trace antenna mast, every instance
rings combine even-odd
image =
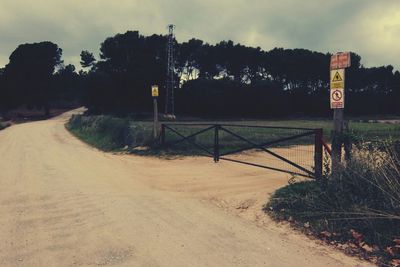
[[[167,72],[166,91],[165,114],[175,115],[174,114],[174,91],[175,87],[174,74],[175,65],[174,50],[174,31],[173,33],[175,26],[171,24],[168,26],[169,34],[168,32],[167,53]]]

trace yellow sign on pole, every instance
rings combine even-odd
[[[332,82],[342,82],[343,80],[342,76],[339,71],[335,71],[332,73],[336,73],[333,75]]]
[[[158,97],[159,96],[158,85],[153,85],[152,88],[152,97]]]
[[[330,86],[331,90],[330,95],[330,104],[332,109],[337,109],[337,108],[341,109],[344,108],[344,100],[345,78],[345,70],[343,69],[334,69],[336,70],[331,70],[330,81]]]

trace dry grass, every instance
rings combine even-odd
[[[330,175],[322,181],[318,181],[294,183],[277,191],[265,209],[278,219],[289,220],[300,226],[306,225],[308,230],[319,236],[323,233],[329,233],[329,240],[334,239],[344,243],[352,242],[361,248],[367,244],[374,248],[364,252],[382,257],[383,262],[400,257],[400,250],[394,245],[393,240],[400,237],[400,162],[398,145],[385,143],[376,144],[364,143],[354,149],[353,158],[338,173]],[[388,247],[393,249],[388,253]]]

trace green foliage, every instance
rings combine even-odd
[[[329,107],[329,60],[331,55],[304,49],[293,49],[275,48],[267,52],[258,47],[250,47],[229,40],[210,45],[196,38],[182,43],[175,41],[174,48],[175,53],[176,107],[177,114],[220,117],[225,116],[258,117],[304,115],[325,117],[331,115]],[[81,64],[83,68],[89,68],[88,72],[81,70],[78,76],[70,65],[55,72],[62,63],[61,57],[62,51],[57,45],[50,42],[20,45],[10,56],[10,62],[4,70],[0,70],[0,111],[11,109],[23,104],[48,110],[50,105],[61,106],[70,103],[76,105],[82,102],[92,111],[125,114],[132,112],[151,112],[152,105],[150,90],[151,84],[158,84],[160,88],[164,88],[166,77],[166,36],[156,35],[145,36],[136,31],[130,31],[104,39],[100,46],[100,59],[96,60],[92,52],[81,51]],[[361,56],[351,52],[352,66],[346,71],[346,114],[399,114],[400,84],[400,73],[389,66],[366,68],[361,65]],[[160,99],[165,99],[164,90],[160,90]],[[160,101],[160,111],[165,103]]]
[[[7,122],[4,122],[0,121],[0,130],[2,130],[10,126],[11,126],[11,124]]]
[[[176,111],[180,114],[203,116],[230,116],[257,117],[294,115],[328,116],[332,113],[329,107],[329,61],[331,55],[303,49],[290,49],[276,48],[270,51],[264,51],[257,47],[248,47],[232,41],[222,41],[214,45],[205,43],[201,40],[192,39],[182,43],[175,42],[176,59],[175,78],[179,87],[176,91]],[[150,111],[152,106],[149,88],[153,84],[157,84],[163,89],[165,78],[166,56],[165,51],[166,37],[159,35],[143,36],[137,30],[107,38],[101,45],[100,61],[94,62],[91,52],[83,51],[81,55],[85,66],[92,66],[87,85],[88,89],[85,103],[90,109],[100,112],[113,112],[128,113],[134,111]],[[393,66],[385,66],[374,68],[365,68],[360,64],[361,56],[351,52],[352,65],[345,80],[348,87],[346,95],[346,112],[353,114],[396,114],[400,112],[398,102],[400,95],[400,74],[393,71]],[[160,99],[164,98],[162,89]]]
[[[51,98],[51,79],[56,67],[62,63],[61,57],[62,51],[56,44],[49,42],[39,42],[41,43],[24,44],[17,47],[10,57],[10,62],[6,66],[4,72],[4,83],[0,88],[0,94],[6,103],[0,103],[4,105],[3,109],[12,108],[25,104],[31,107],[45,108],[46,115],[49,115],[49,102]]]
[[[86,68],[91,67],[95,64],[96,60],[93,54],[86,50],[83,50],[80,55],[81,59],[80,63],[83,68]]]
[[[374,146],[369,145],[355,150],[353,159],[344,166],[342,170],[327,177],[322,181],[308,181],[291,184],[277,191],[264,209],[279,219],[293,220],[302,226],[306,222],[316,234],[326,231],[338,234],[339,239],[346,241],[352,238],[351,229],[355,230],[363,235],[366,243],[377,245],[382,251],[388,246],[392,245],[393,239],[400,236],[400,170],[399,151],[392,145],[383,144]]]
[[[52,85],[53,87],[51,97],[51,105],[58,107],[72,107],[80,106],[84,93],[84,77],[80,77],[75,70],[75,66],[69,63],[68,65],[60,67],[57,72],[53,74],[52,81]]]
[[[91,116],[73,115],[66,126],[70,131],[88,143],[102,150],[108,151],[123,150],[125,147],[130,148],[147,144],[151,135],[147,135],[140,126],[134,125],[127,119],[101,115],[99,116]]]

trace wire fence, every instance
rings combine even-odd
[[[162,129],[162,136],[163,144],[170,149],[183,154],[203,155],[213,157],[216,162],[221,159],[246,164],[311,177],[315,177],[321,170],[322,166],[322,143],[316,141],[322,134],[322,130],[318,129],[241,125],[219,124],[180,124],[163,124]]]

